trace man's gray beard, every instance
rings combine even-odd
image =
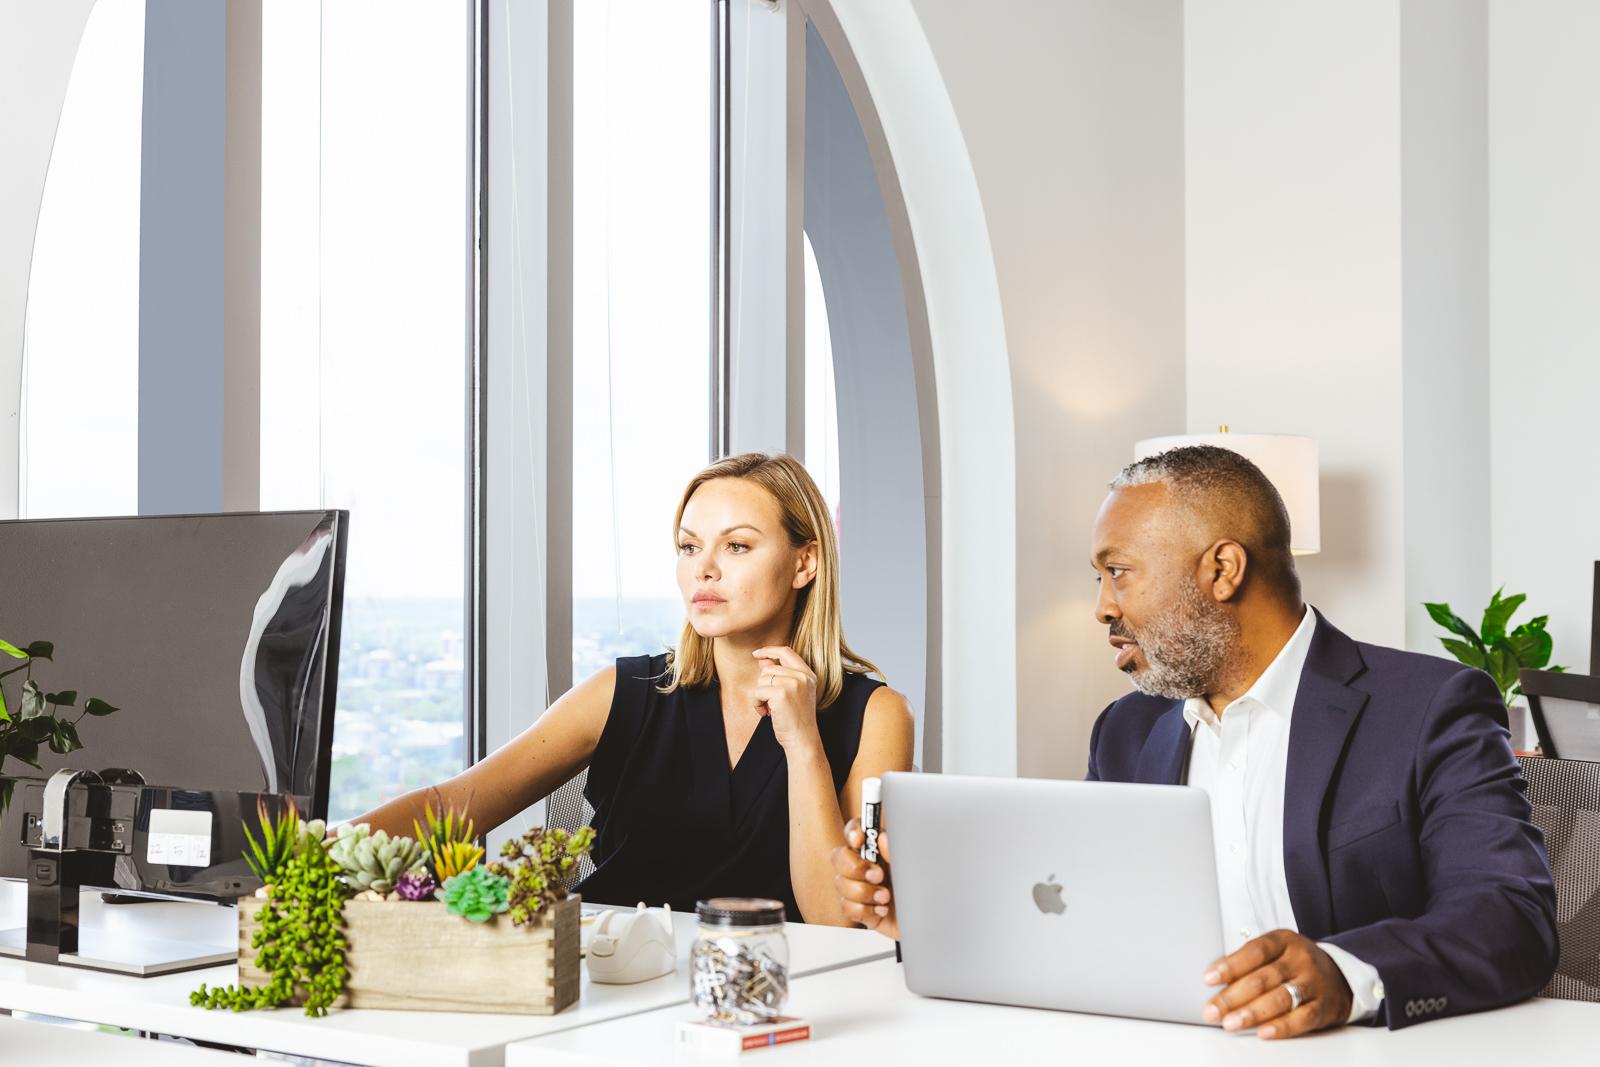
[[[1127,631],[1140,647],[1147,665],[1143,671],[1129,672],[1135,687],[1144,694],[1171,699],[1186,699],[1211,693],[1236,656],[1241,631],[1237,620],[1217,603],[1204,595],[1193,581],[1182,580],[1178,599],[1159,617],[1141,627],[1138,632]]]

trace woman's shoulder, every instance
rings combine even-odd
[[[669,653],[664,652],[652,655],[648,654],[620,657],[615,660],[616,675],[619,681],[623,679],[656,682],[667,672]]]
[[[590,769],[591,781],[598,782],[614,774],[645,730],[647,721],[660,694],[655,690],[666,670],[666,655],[619,656],[613,666],[598,671],[587,684],[609,684],[610,697],[609,708]]]
[[[870,720],[883,720],[889,723],[909,723],[914,721],[914,714],[910,704],[905,696],[882,681],[878,681],[871,690],[865,703],[864,714]]]
[[[846,668],[842,673],[842,681],[841,695],[863,705],[880,691],[892,692],[882,679],[866,672]]]
[[[613,667],[606,670],[614,679],[614,704],[642,705],[648,702],[652,694],[664,679],[667,671],[667,653],[618,657]]]
[[[840,695],[833,706],[841,710],[848,709],[848,718],[859,721],[887,713],[897,708],[909,708],[903,696],[891,688],[879,677],[861,671],[845,670],[842,677]]]

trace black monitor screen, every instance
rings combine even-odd
[[[0,521],[0,638],[18,647],[45,640],[53,644],[53,660],[32,662],[32,677],[47,692],[75,691],[79,710],[90,696],[120,708],[112,715],[84,718],[77,727],[84,748],[62,756],[39,746],[40,772],[9,758],[2,771],[8,775],[45,776],[61,767],[135,769],[148,783],[185,789],[296,794],[316,816],[326,814],[347,512],[316,512]],[[7,705],[17,714],[24,673],[0,679]],[[16,663],[0,655],[0,669]]]

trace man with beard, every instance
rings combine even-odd
[[[1196,1013],[1205,1020],[1275,1040],[1357,1021],[1402,1025],[1509,1004],[1534,994],[1552,975],[1557,959],[1555,894],[1540,833],[1533,827],[1498,690],[1486,674],[1442,659],[1355,642],[1303,602],[1290,548],[1289,518],[1277,491],[1254,464],[1230,450],[1198,445],[1135,462],[1117,476],[1095,522],[1092,563],[1100,586],[1095,617],[1108,626],[1116,664],[1139,690],[1109,705],[1092,728],[1089,779],[1191,785],[1210,795],[1224,933],[1236,947],[1203,975],[1219,992]],[[834,852],[836,879],[849,918],[896,937],[888,864],[868,865],[849,847]]]

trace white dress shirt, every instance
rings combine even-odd
[[[1186,782],[1209,793],[1225,942],[1230,953],[1252,938],[1274,929],[1298,930],[1287,885],[1284,858],[1284,814],[1285,780],[1291,717],[1316,624],[1316,614],[1308,607],[1298,629],[1246,693],[1229,704],[1219,719],[1204,698],[1188,698],[1183,714],[1191,729],[1192,745]],[[1335,944],[1319,943],[1339,967],[1353,993],[1351,1023],[1374,1016],[1385,994],[1377,970]]]

